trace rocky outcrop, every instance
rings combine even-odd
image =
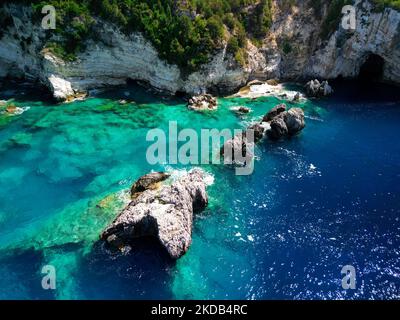
[[[231,165],[245,166],[248,159],[252,159],[254,156],[253,151],[253,147],[255,142],[248,138],[246,130],[237,135],[225,142],[225,143],[221,149],[221,154],[224,158],[224,164]]]
[[[192,226],[194,213],[203,209],[208,205],[208,198],[206,190],[205,173],[199,169],[195,169],[178,178],[170,183],[165,183],[154,188],[155,183],[165,179],[169,175],[164,173],[156,173],[147,175],[138,180],[132,188],[134,196],[132,201],[119,215],[112,224],[105,229],[100,238],[113,247],[123,250],[129,248],[133,240],[142,237],[155,237],[166,250],[173,259],[177,259],[186,253],[191,243]]]
[[[244,115],[249,114],[252,110],[250,108],[243,106],[235,106],[237,107],[233,107],[230,109],[238,115]]]
[[[19,115],[26,111],[30,107],[23,107],[25,108],[18,107],[13,103],[12,102],[8,102],[4,100],[0,100],[0,115],[10,116],[14,116]]]
[[[164,181],[170,177],[170,173],[160,172],[154,172],[143,176],[134,183],[131,189],[131,196],[132,198],[138,196],[138,194],[143,192],[149,189],[155,189],[157,188],[157,184],[163,181]]]
[[[270,130],[267,130],[267,134],[269,138],[273,140],[277,140],[291,136],[293,136],[297,134],[305,128],[305,120],[304,111],[300,108],[292,108],[292,109],[280,113],[270,121]]]
[[[55,75],[51,75],[48,79],[49,85],[55,99],[61,101],[65,101],[74,96],[75,94],[74,90],[72,88],[71,83],[64,79],[56,76]]]
[[[240,114],[247,114],[251,112],[251,109],[247,107],[241,106],[237,108],[236,112]]]
[[[281,114],[281,113],[286,111],[286,105],[284,104],[279,104],[273,108],[263,117],[262,122],[269,122],[273,120],[276,117]]]
[[[270,124],[270,128],[267,132],[268,137],[274,140],[277,140],[288,135],[289,132],[286,124],[283,117],[277,117],[271,121]]]
[[[313,80],[310,80],[305,86],[306,92],[309,97],[317,97],[317,98],[332,95],[333,91],[332,87],[329,85],[328,81],[323,81],[321,82],[317,79]]]
[[[292,108],[285,113],[283,113],[283,117],[286,125],[288,129],[288,133],[291,137],[301,132],[305,127],[306,126],[305,121],[305,115],[303,109],[299,108]]]
[[[301,97],[300,95],[301,94],[297,92],[294,96],[292,100],[294,102],[299,102]]]
[[[280,104],[271,109],[263,118],[261,122],[257,122],[253,124],[240,134],[227,141],[221,149],[221,153],[224,157],[226,164],[244,164],[237,162],[234,156],[239,155],[249,158],[254,156],[251,148],[254,144],[259,142],[266,137],[270,138],[272,140],[277,140],[293,136],[301,132],[306,127],[304,111],[300,108],[292,108],[286,112],[286,105]],[[253,133],[251,141],[248,137],[249,130]]]
[[[189,99],[188,104],[188,108],[191,110],[201,111],[210,110],[216,110],[217,108],[217,99],[211,95],[209,94],[200,94],[202,95],[195,96]]]

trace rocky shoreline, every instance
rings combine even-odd
[[[5,12],[12,15],[12,22],[0,40],[0,78],[6,81],[7,77],[18,78],[41,82],[50,90],[55,98],[61,101],[69,101],[83,96],[88,90],[126,84],[129,79],[145,82],[153,88],[170,94],[183,93],[190,95],[196,95],[202,92],[212,92],[219,95],[230,94],[254,79],[266,80],[275,78],[287,81],[293,81],[315,79],[357,78],[363,66],[370,57],[377,57],[382,61],[381,81],[400,84],[400,66],[398,42],[399,36],[400,12],[388,7],[381,12],[374,12],[372,4],[368,1],[357,0],[357,21],[366,21],[353,32],[349,32],[338,27],[326,40],[316,35],[320,33],[323,17],[318,18],[306,3],[298,1],[292,9],[282,9],[277,2],[273,1],[274,13],[272,26],[259,48],[248,41],[245,49],[247,58],[243,66],[236,63],[225,47],[219,51],[205,64],[198,71],[187,74],[182,73],[176,65],[171,65],[160,59],[156,50],[140,33],[124,34],[115,26],[106,22],[99,22],[96,31],[99,36],[98,42],[89,41],[84,52],[80,53],[75,61],[64,61],[49,51],[42,48],[46,37],[46,32],[33,22],[30,7],[19,4],[3,5]],[[289,39],[292,50],[283,50],[280,44]],[[25,39],[31,39],[28,43]]]

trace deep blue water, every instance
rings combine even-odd
[[[108,95],[64,106],[54,106],[34,99],[16,98],[16,104],[31,108],[0,128],[0,298],[35,299],[192,299],[400,299],[400,141],[398,137],[400,120],[400,95],[398,89],[385,86],[369,87],[345,82],[335,84],[336,93],[332,98],[304,103],[308,127],[299,135],[289,140],[275,143],[263,142],[256,149],[257,158],[254,175],[238,178],[230,168],[218,166],[204,168],[214,176],[214,184],[209,188],[210,206],[195,219],[192,246],[186,255],[177,262],[171,262],[155,243],[139,242],[130,255],[109,254],[97,239],[98,234],[116,213],[99,211],[95,206],[102,198],[129,187],[136,178],[152,169],[169,169],[169,166],[153,168],[145,163],[146,143],[142,140],[149,128],[167,125],[168,120],[177,120],[181,127],[206,128],[239,127],[263,114],[280,101],[274,98],[261,98],[255,101],[239,99],[220,99],[220,111],[205,115],[189,112],[180,100],[163,100],[137,88],[114,90]],[[42,290],[40,269],[45,263],[57,266],[57,291]],[[343,265],[353,265],[356,270],[356,290],[344,290],[341,285]],[[229,111],[229,106],[246,103],[255,113],[243,122]],[[126,89],[137,104],[124,110],[116,101]],[[4,91],[0,99],[9,97]]]

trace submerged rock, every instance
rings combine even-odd
[[[251,112],[251,109],[247,107],[243,106],[241,106],[237,108],[236,112],[240,114],[247,114]]]
[[[172,258],[177,259],[186,253],[191,243],[192,225],[194,213],[203,209],[208,205],[208,198],[206,190],[205,173],[199,169],[193,169],[188,173],[169,184],[160,185],[157,189],[147,189],[138,195],[119,215],[109,227],[102,233],[101,238],[110,245],[124,251],[130,247],[131,242],[135,239],[143,237],[156,237]],[[159,173],[151,177],[147,175],[138,180],[134,185],[148,185],[152,181],[158,180],[166,177],[166,174]]]
[[[18,107],[12,103],[8,104],[0,105],[0,114],[3,114],[7,116],[13,116],[22,114],[24,112],[30,108],[28,107],[23,107],[25,108],[19,107]]]
[[[238,115],[242,115],[249,114],[252,110],[250,108],[243,106],[235,106],[237,107],[233,107],[230,109]]]
[[[323,81],[321,82],[317,79],[308,82],[305,86],[306,92],[309,97],[322,97],[330,95],[334,92],[332,88],[329,84],[328,81]]]
[[[192,110],[197,110],[201,111],[206,110],[216,110],[217,108],[217,99],[209,94],[203,94],[201,95],[195,96],[189,99],[188,104],[188,108]]]

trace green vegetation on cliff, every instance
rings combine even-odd
[[[376,11],[380,11],[384,10],[385,7],[391,7],[395,9],[400,10],[400,0],[373,0],[374,4],[375,2],[375,7]]]
[[[321,39],[327,39],[337,28],[341,20],[342,14],[342,8],[346,5],[350,5],[354,3],[354,0],[310,0],[310,4],[313,8],[318,17],[321,17],[321,11],[323,7],[324,3],[328,2],[328,9],[327,14],[324,18],[322,26],[321,35]],[[400,0],[370,0],[374,6],[374,11],[380,12],[389,7],[400,10]]]
[[[56,34],[62,37],[50,37],[49,42],[45,45],[56,54],[68,60],[73,59],[76,54],[84,49],[85,40],[92,38],[96,40],[95,26],[99,18],[117,25],[126,34],[136,31],[141,32],[154,46],[158,51],[161,58],[177,65],[184,71],[194,71],[209,60],[215,50],[221,48],[225,40],[229,42],[228,49],[239,63],[245,63],[245,48],[247,38],[262,38],[268,30],[272,22],[272,16],[271,12],[272,0],[124,0],[40,0],[32,1],[20,0],[19,2],[32,3],[36,16],[40,17],[42,5],[53,5],[57,12],[57,25]]]
[[[326,40],[338,27],[342,17],[342,8],[346,5],[352,4],[354,2],[351,0],[310,0],[310,4],[317,16],[318,17],[323,19],[321,30],[320,34],[322,39]],[[327,3],[328,8],[326,16],[322,17],[322,10]]]

